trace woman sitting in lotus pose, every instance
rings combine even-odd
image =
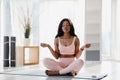
[[[68,18],[64,18],[59,24],[58,28],[58,32],[55,38],[54,42],[55,50],[53,50],[53,49],[49,44],[45,43],[41,43],[41,46],[44,47],[48,47],[53,56],[57,59],[59,60],[57,61],[50,58],[46,58],[44,59],[44,63],[45,67],[46,67],[49,69],[44,72],[49,76],[62,75],[67,75],[74,76],[79,72],[82,67],[84,63],[85,62],[81,59],[79,59],[84,49],[85,48],[89,48],[90,46],[90,44],[83,45],[79,50],[80,45],[80,41],[76,34],[75,35],[74,27],[70,20]]]

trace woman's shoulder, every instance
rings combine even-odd
[[[58,42],[59,38],[60,37],[57,37],[53,40],[56,42]]]
[[[79,38],[77,37],[75,37],[75,42],[79,42]]]

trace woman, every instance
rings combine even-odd
[[[85,49],[83,48],[89,48],[90,46],[90,44],[85,44],[87,45],[81,46],[83,47],[79,49],[80,44],[80,40],[79,39],[76,35],[74,29],[74,27],[70,20],[66,18],[62,19],[64,20],[61,20],[60,24],[59,22],[58,32],[55,38],[54,42],[55,50],[53,50],[53,49],[50,45],[45,43],[41,43],[41,46],[44,47],[48,47],[52,54],[57,60],[58,58],[58,61],[52,60],[54,59],[46,58],[44,59],[44,63],[45,67],[46,67],[50,70],[46,70],[46,74],[50,76],[55,75],[69,75],[73,76],[77,74],[78,72],[82,67],[84,63],[83,60],[79,59],[78,59],[81,55],[83,50]]]

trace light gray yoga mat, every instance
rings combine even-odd
[[[17,75],[26,76],[30,76],[43,77],[49,77],[43,72],[45,71],[38,69],[40,68],[31,68],[33,67],[29,68],[17,69],[15,69],[9,70],[0,72],[0,74],[11,75]],[[79,74],[73,77],[71,76],[48,76],[51,77],[58,78],[56,77],[65,78],[69,78],[82,79],[96,80],[100,80],[106,77],[108,74],[103,73],[105,74],[100,74],[96,73],[98,74],[94,73],[87,73],[83,72],[85,73],[77,73]]]

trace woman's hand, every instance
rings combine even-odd
[[[86,48],[89,48],[91,45],[89,42],[87,45],[86,43],[84,47]]]
[[[83,52],[84,48],[88,48],[92,45],[89,43],[88,43],[84,45],[80,48]]]
[[[40,46],[44,47],[48,47],[49,45],[45,43],[41,43]]]

